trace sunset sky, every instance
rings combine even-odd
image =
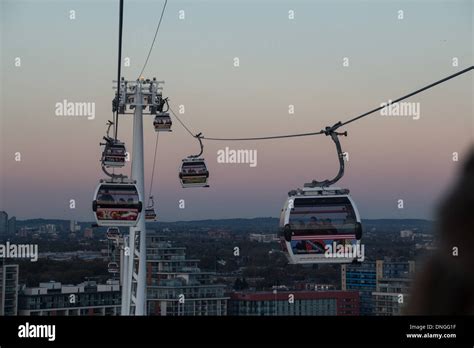
[[[472,1],[217,1],[172,1],[168,3],[157,41],[144,75],[166,81],[163,93],[175,111],[181,103],[186,106],[182,119],[195,133],[201,132],[207,137],[248,137],[318,131],[324,127],[350,118],[472,65]],[[111,116],[112,80],[117,78],[118,1],[46,1],[0,0],[1,51],[0,174],[0,209],[20,218],[56,218],[92,221],[91,201],[98,180],[104,177],[99,162],[101,151],[99,144]],[[373,115],[344,127],[349,136],[341,138],[342,148],[350,154],[345,176],[337,186],[349,188],[363,218],[433,218],[437,203],[452,183],[474,137],[472,76],[470,72],[407,100],[420,104],[420,118]],[[160,221],[218,218],[277,216],[290,190],[314,179],[333,177],[338,169],[336,151],[329,137],[321,136],[254,142],[206,142],[204,155],[210,171],[210,189],[182,189],[179,183],[178,168],[182,158],[198,152],[198,143],[175,121],[172,133],[160,134],[156,174],[153,191]],[[148,52],[164,1],[125,0],[124,17],[123,58],[130,58],[131,66],[121,69],[125,79],[136,79]],[[74,102],[94,102],[96,115],[93,121],[83,117],[57,117],[54,104],[66,100]],[[258,150],[258,165],[217,163],[217,152],[224,148]],[[150,115],[145,117],[146,192],[150,183],[155,136]],[[132,116],[120,116],[119,136],[132,152]],[[295,105],[295,115],[288,114],[288,104]],[[452,162],[452,152],[459,152],[459,162]],[[76,209],[69,209],[69,199],[76,199]],[[404,199],[404,209],[397,209],[397,199]],[[288,19],[288,10],[295,10],[295,19]],[[180,198],[186,201],[185,209],[178,208]],[[185,10],[185,20],[179,20],[179,10]],[[234,57],[239,57],[240,67],[233,67]],[[349,57],[349,67],[343,67],[343,57]],[[21,58],[21,67],[15,67],[15,57]],[[15,161],[15,152],[21,152],[21,161]],[[76,19],[69,19],[71,9],[75,11]],[[458,66],[453,66],[453,58],[457,58]],[[131,173],[128,165],[122,172]],[[403,9],[403,20],[397,19]]]

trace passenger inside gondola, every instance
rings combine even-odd
[[[293,252],[293,253],[298,254],[306,254],[310,253],[315,254],[321,254],[325,252],[324,245],[320,243],[322,242],[316,241],[304,240],[301,240],[297,241],[292,241],[291,244]]]
[[[299,233],[315,235],[350,234],[355,233],[356,224],[355,223],[354,213],[345,206],[338,205],[340,206],[308,206],[310,207],[302,206],[296,207],[292,209],[290,217],[290,228],[297,234]]]
[[[316,227],[320,224],[319,223],[316,217],[312,216],[309,221],[308,223],[308,227],[312,229],[318,228]]]
[[[113,226],[114,222],[122,225],[133,226],[138,219],[138,217],[141,211],[141,204],[138,191],[134,184],[108,183],[101,183],[97,191],[96,198],[93,203],[93,209],[96,215],[96,219],[99,226]]]
[[[98,203],[107,202],[105,203],[114,202],[114,197],[110,194],[108,190],[105,190],[104,193],[99,193],[98,197],[97,199]]]
[[[182,175],[193,176],[203,176],[207,174],[207,170],[204,168],[197,168],[187,167],[183,167]]]
[[[187,165],[183,166],[182,173],[185,175],[203,175],[207,173],[207,171],[205,167],[201,164],[196,164],[198,165]]]

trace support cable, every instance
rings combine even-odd
[[[386,107],[388,105],[381,105],[381,106],[371,110],[344,122],[339,122],[331,127],[326,127],[326,130],[322,130],[318,132],[301,133],[293,134],[280,135],[256,137],[236,138],[228,138],[210,137],[200,136],[200,139],[212,141],[251,141],[266,140],[298,137],[319,135],[322,134],[331,135],[327,132],[334,131],[338,128],[353,122],[376,112]],[[468,72],[474,68],[474,65],[469,67],[426,86],[408,94],[394,100],[391,104],[397,103],[412,96],[422,92],[456,77]],[[170,107],[170,110],[173,115],[192,137],[196,138],[197,137],[186,125],[174,112]]]
[[[155,147],[154,154],[154,158],[153,162],[151,178],[150,183],[148,199],[147,205],[150,206],[150,200],[152,196],[152,190],[153,186],[155,169],[157,153],[158,143],[159,136],[159,132],[157,132],[156,135]]]
[[[118,61],[117,84],[117,92],[116,111],[115,115],[114,136],[116,142],[117,140],[118,131],[119,109],[120,95],[121,73],[121,62],[122,48],[123,14],[123,6],[124,0],[120,0],[119,19],[119,31],[118,54]]]
[[[146,59],[142,69],[138,77],[139,78],[141,77],[146,67],[152,51],[154,46],[155,41],[159,30],[160,28],[164,13],[166,8],[167,2],[167,0],[165,0],[162,10],[160,18],[155,32],[153,40],[151,45]]]

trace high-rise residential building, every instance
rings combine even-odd
[[[63,285],[57,282],[40,283],[38,287],[26,287],[20,290],[19,297],[19,315],[34,316],[92,316],[119,315],[121,307],[121,295],[119,282],[114,280],[110,280],[105,284],[98,284],[93,281],[87,281],[77,285]]]
[[[372,293],[377,291],[377,286],[382,279],[393,278],[405,278],[415,270],[415,261],[393,261],[386,259],[387,260],[368,261],[357,264],[342,265],[341,270],[341,290],[355,290],[360,292],[360,315],[371,315],[375,314],[374,299]]]
[[[376,291],[372,293],[374,306],[374,315],[381,316],[386,316],[401,315],[407,301],[412,283],[412,278],[407,276],[408,277],[390,278],[383,278],[378,282]]]
[[[8,230],[8,214],[4,211],[0,211],[0,237],[3,237],[7,234]]]
[[[371,315],[373,311],[372,296],[372,292],[376,290],[377,278],[381,278],[381,274],[377,272],[376,262],[365,262],[355,265],[341,265],[341,290],[355,290],[359,292],[360,296],[360,315]],[[379,272],[381,271],[379,267]]]
[[[147,239],[147,311],[149,315],[172,316],[201,316],[205,315],[220,316],[227,314],[227,298],[224,293],[225,285],[214,284],[215,272],[204,272],[198,267],[199,259],[186,259],[186,248],[175,246],[170,242],[155,234],[148,234]]]
[[[7,233],[10,236],[15,236],[16,232],[16,217],[13,216],[8,220]]]
[[[336,316],[359,315],[359,293],[356,291],[274,291],[272,292],[235,292],[230,295],[228,315],[237,316],[311,316],[315,315]]]
[[[2,261],[0,261],[0,315],[8,316],[12,316],[17,315],[18,307],[18,282],[19,266],[12,264],[6,264]]]
[[[415,261],[393,261],[387,260],[389,261],[381,261],[383,269],[383,278],[405,278],[409,276],[414,274],[415,270]]]

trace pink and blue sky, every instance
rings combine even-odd
[[[164,92],[174,109],[184,103],[186,111],[182,118],[194,131],[212,137],[247,137],[315,131],[366,111],[471,65],[473,50],[472,27],[472,1],[169,1],[156,44],[144,75],[166,81]],[[116,78],[118,21],[118,1],[48,1],[0,0],[1,71],[0,208],[21,219],[42,217],[92,221],[91,199],[98,180],[103,177],[99,163],[101,149],[99,145],[107,120],[111,118],[112,80]],[[449,188],[473,139],[472,72],[406,100],[420,103],[421,118],[370,116],[345,128],[350,135],[340,141],[350,157],[340,186],[349,187],[363,218],[432,218],[438,201]],[[210,189],[181,189],[177,175],[181,159],[196,152],[198,145],[176,121],[172,133],[160,135],[154,193],[160,219],[165,221],[240,217],[277,216],[289,191],[315,178],[324,179],[335,174],[338,170],[334,146],[329,138],[323,136],[254,142],[207,142],[204,155],[210,170]],[[130,57],[131,66],[122,68],[123,76],[129,80],[137,77],[145,60],[162,7],[163,1],[125,0],[123,57]],[[217,163],[217,151],[227,146],[233,149],[258,149],[258,167]],[[96,102],[96,118],[55,116],[55,104],[65,99],[75,102]],[[145,120],[146,191],[149,185],[155,135],[149,115]],[[120,121],[120,136],[131,150],[132,119],[124,115]],[[295,115],[288,115],[288,104],[295,104]],[[452,162],[452,152],[459,152],[460,162]],[[240,57],[240,68],[233,67],[233,57]],[[397,199],[404,199],[404,210],[397,209]],[[288,10],[295,10],[295,20],[288,20]],[[69,199],[76,199],[76,209],[69,209]],[[178,209],[179,199],[185,199],[186,209]],[[76,11],[76,20],[69,20],[69,10]],[[21,57],[21,67],[15,67],[15,57]],[[349,57],[349,67],[343,67],[343,57]],[[15,162],[15,152],[21,152],[21,162]],[[178,19],[180,9],[185,11],[185,20]],[[404,11],[404,20],[397,19],[399,9]],[[458,59],[459,67],[451,65],[454,57]]]

